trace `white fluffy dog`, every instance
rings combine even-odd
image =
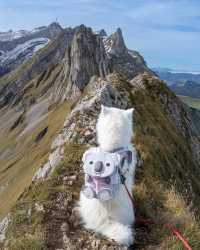
[[[81,192],[80,196],[79,207],[80,214],[86,228],[94,231],[114,240],[119,243],[128,246],[133,245],[134,235],[132,226],[135,219],[133,205],[125,189],[124,185],[121,184],[114,198],[110,200],[102,202],[101,200],[95,198],[89,199]],[[131,142],[133,128],[132,127],[132,117],[133,109],[124,110],[102,106],[97,125],[97,136],[99,147],[106,152],[112,152],[120,148],[126,149],[132,152],[132,162],[130,163],[125,160],[123,167],[121,171],[126,178],[126,185],[130,193],[132,192],[136,162],[136,153],[134,148],[132,147]]]

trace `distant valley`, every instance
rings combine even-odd
[[[152,69],[161,79],[165,81],[172,91],[185,103],[190,107],[194,109],[200,110],[200,72],[188,72],[183,70],[183,72],[178,71],[167,68],[152,68]],[[194,115],[196,115],[198,111],[197,112],[193,112]],[[198,113],[198,117],[200,116]],[[197,120],[199,119],[194,119]]]
[[[166,81],[168,85],[170,85],[174,84],[178,82],[192,81],[198,83],[200,83],[200,72],[194,71],[191,72],[189,71],[184,70],[180,71],[167,68],[161,68],[157,67],[159,68],[152,68],[152,69],[162,80]]]
[[[186,81],[180,81],[169,86],[177,95],[189,96],[195,98],[200,98],[200,84],[196,82],[188,80]]]

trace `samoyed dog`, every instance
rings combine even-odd
[[[133,134],[133,126],[132,122],[133,118],[133,109],[124,110],[112,107],[107,107],[102,105],[96,128],[97,133],[98,147],[96,148],[92,148],[85,152],[83,156],[84,167],[84,171],[86,173],[86,184],[85,189],[81,191],[79,203],[79,212],[84,224],[85,228],[92,230],[114,240],[120,244],[128,246],[132,245],[134,240],[134,233],[133,226],[135,218],[133,205],[124,185],[121,183],[120,175],[124,176],[126,186],[130,193],[132,193],[136,162],[136,152],[134,147],[132,146],[131,141]],[[104,188],[102,193],[102,187]]]

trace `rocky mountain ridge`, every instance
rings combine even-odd
[[[17,69],[17,70],[1,79],[2,84],[0,86],[0,106],[7,105],[12,99],[12,103],[20,102],[22,97],[20,93],[28,82],[35,81],[36,86],[40,84],[34,79],[37,75],[39,82],[43,80],[48,73],[47,69],[51,68],[58,72],[54,80],[54,86],[57,90],[52,92],[57,94],[53,96],[53,101],[62,100],[71,96],[74,98],[74,94],[78,96],[84,87],[93,75],[105,77],[105,75],[111,72],[118,71],[125,74],[130,79],[134,77],[139,72],[151,72],[143,59],[138,53],[129,51],[124,44],[122,34],[119,30],[108,38],[102,38],[100,35],[93,33],[91,29],[82,25],[73,29],[69,28],[62,31],[59,36],[46,47],[35,57]],[[58,89],[66,88],[65,94],[61,97]],[[112,45],[108,45],[109,41],[113,41]],[[109,51],[105,51],[111,46]],[[27,70],[21,70],[22,67]]]

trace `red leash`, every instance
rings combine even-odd
[[[164,224],[163,227],[171,231],[173,235],[181,241],[186,249],[188,250],[192,250],[192,247],[190,246],[188,242],[175,227],[170,224]],[[159,224],[154,221],[150,219],[145,219],[139,218],[141,219],[137,219],[136,222],[137,224],[148,225],[156,225]],[[125,183],[126,182],[122,182],[131,201],[132,202],[133,208],[134,210],[134,200],[127,187]]]

